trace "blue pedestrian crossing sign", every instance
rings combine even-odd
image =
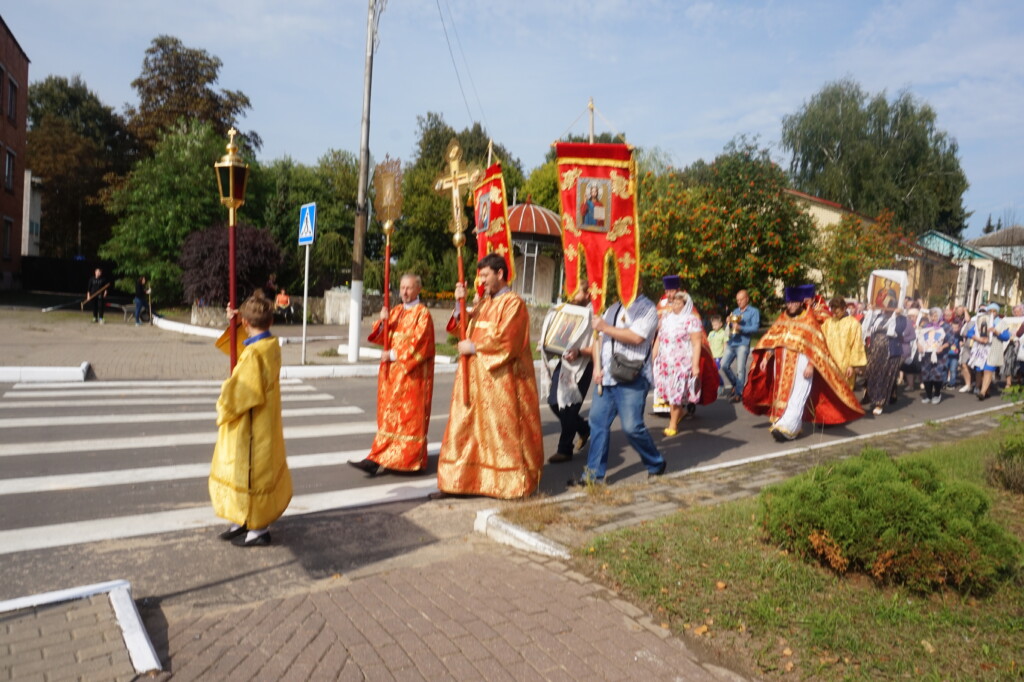
[[[314,239],[316,219],[316,202],[300,206],[298,245],[309,245],[313,243]]]

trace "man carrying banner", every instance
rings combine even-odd
[[[640,293],[628,307],[619,302],[609,307],[603,316],[594,318],[593,328],[602,335],[600,367],[594,374],[595,384],[602,388],[594,393],[589,418],[591,435],[587,464],[581,479],[573,484],[604,483],[608,461],[610,429],[616,415],[620,418],[622,429],[632,447],[636,450],[647,469],[649,477],[663,476],[667,464],[656,446],[644,422],[644,408],[649,390],[653,383],[651,349],[658,327],[658,317],[655,304]]]
[[[427,437],[430,420],[435,351],[434,326],[429,310],[419,299],[421,280],[418,275],[407,273],[400,280],[401,305],[391,308],[387,326],[389,349],[382,358],[378,376],[377,432],[367,458],[349,464],[364,471],[372,477],[389,470],[407,472],[423,471],[427,464]],[[376,322],[368,340],[373,343],[383,344],[386,308],[381,310],[381,319]]]
[[[491,252],[478,262],[478,276],[483,285],[485,296],[469,315],[467,339],[459,342],[459,353],[468,359],[458,367],[452,398],[449,420],[442,443],[438,465],[438,487],[441,492],[431,496],[435,498],[451,494],[481,495],[506,499],[525,497],[533,493],[539,484],[543,463],[543,449],[537,388],[529,335],[530,323],[526,304],[507,286],[508,266],[503,256]],[[468,371],[469,400],[463,399],[463,371]],[[466,288],[459,284],[455,290],[456,301],[466,298]]]
[[[795,439],[801,433],[803,420],[824,424],[841,424],[863,416],[864,412],[830,354],[819,323],[809,304],[814,297],[814,285],[803,285],[785,288],[785,310],[760,340],[753,352],[749,379],[743,394],[743,405],[755,415],[769,415],[771,422],[770,431],[775,440],[782,442]]]

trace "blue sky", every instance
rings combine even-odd
[[[987,217],[1024,224],[1024,3],[1019,0],[925,0],[887,1],[569,0],[390,0],[380,18],[371,110],[371,153],[412,160],[419,116],[434,110],[458,130],[477,120],[529,170],[540,163],[550,144],[567,132],[585,133],[587,99],[593,97],[599,113],[597,131],[625,132],[631,145],[660,149],[676,166],[714,157],[735,134],[757,135],[783,166],[789,158],[778,145],[782,117],[795,112],[827,82],[850,76],[869,92],[909,90],[937,110],[938,126],[958,140],[962,163],[971,185],[964,202],[973,215],[967,235],[977,236]],[[104,102],[118,109],[137,100],[129,84],[140,72],[144,52],[156,34],[170,34],[223,60],[220,87],[244,91],[254,106],[240,127],[257,130],[264,140],[263,160],[286,156],[311,164],[329,147],[359,152],[367,7],[364,0],[248,0],[229,4],[195,0],[4,0],[0,13],[30,57],[30,80],[79,74]],[[441,22],[442,13],[462,83],[461,91]]]

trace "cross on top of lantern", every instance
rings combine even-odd
[[[234,139],[238,132],[232,127],[229,131],[229,141],[226,148],[227,152],[215,165],[217,176],[221,203],[230,209],[236,209],[244,204],[247,178],[248,174],[248,166],[239,154]]]

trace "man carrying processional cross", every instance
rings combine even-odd
[[[471,309],[467,309],[465,276],[461,273],[454,295],[459,307],[448,329],[452,332],[457,321],[460,328],[459,363],[452,395],[449,421],[442,442],[438,463],[438,489],[433,498],[454,494],[480,495],[505,499],[525,497],[533,493],[539,485],[543,464],[543,448],[538,396],[530,338],[530,318],[525,302],[510,289],[511,272],[507,257],[512,256],[505,227],[505,241],[488,240],[485,249],[492,250],[478,260],[478,280],[482,286],[482,299]],[[461,248],[465,240],[462,230],[462,208],[460,186],[469,184],[469,175],[461,170],[461,151],[454,139],[448,153],[451,174],[438,184],[439,189],[452,192],[452,231],[461,269]],[[489,192],[491,211],[505,210],[504,192]],[[493,211],[486,222],[493,228],[497,222]]]

